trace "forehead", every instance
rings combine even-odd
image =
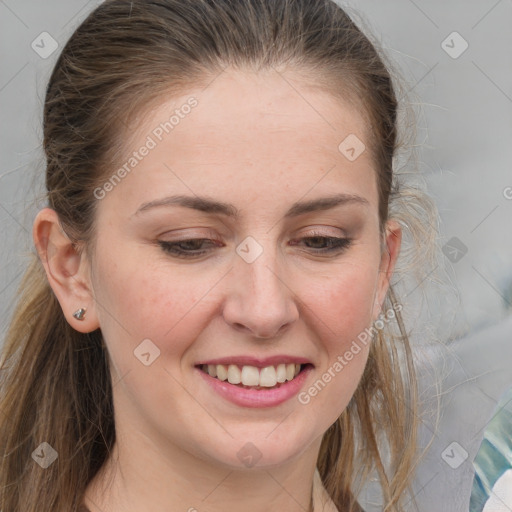
[[[365,113],[359,101],[357,106],[351,99],[333,95],[314,83],[312,78],[305,74],[283,73],[274,70],[252,71],[227,69],[203,81],[203,87],[191,87],[178,95],[162,96],[152,103],[152,108],[145,111],[142,124],[124,135],[134,135],[140,140],[147,134],[156,131],[155,136],[159,139],[171,133],[174,139],[184,135],[180,142],[196,146],[207,138],[212,141],[234,145],[238,142],[247,141],[256,135],[261,139],[275,140],[275,134],[293,134],[299,139],[311,140],[312,134],[317,144],[322,142],[335,147],[350,133],[356,134],[361,140],[367,141],[367,127]],[[200,129],[195,140],[189,137],[191,129]],[[193,109],[188,105],[193,97],[195,102]]]
[[[193,88],[173,97],[163,97],[145,112],[137,129],[127,135],[125,165],[130,159],[130,154],[146,147],[144,154],[126,167],[129,175],[118,188],[133,196],[150,196],[163,189],[181,192],[208,194],[239,193],[238,199],[260,193],[263,188],[269,196],[289,191],[291,203],[310,189],[329,191],[335,183],[341,186],[342,192],[359,193],[366,187],[368,196],[375,195],[375,173],[366,138],[367,128],[363,114],[349,101],[344,101],[291,75],[274,71],[260,72],[230,71],[215,76],[205,88]]]

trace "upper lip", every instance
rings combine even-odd
[[[211,359],[198,362],[195,366],[206,365],[225,365],[227,366],[231,364],[243,366],[254,366],[259,368],[263,368],[269,366],[274,366],[280,364],[288,364],[292,363],[297,364],[312,364],[308,358],[286,355],[278,355],[262,358],[251,356],[245,356],[241,355],[239,356],[232,356],[228,357]]]

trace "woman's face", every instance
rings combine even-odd
[[[178,450],[217,464],[241,467],[250,459],[262,467],[293,460],[322,435],[346,407],[365,368],[369,345],[361,342],[361,335],[378,316],[400,239],[398,226],[388,237],[389,249],[381,255],[376,174],[367,144],[365,123],[357,111],[319,90],[305,87],[288,75],[225,71],[208,86],[165,101],[148,113],[126,152],[124,172],[112,169],[113,178],[98,189],[97,236],[91,276],[98,322],[111,358],[117,428],[142,434],[160,454]],[[296,362],[303,370],[288,383],[274,383],[293,376]],[[251,389],[233,383],[239,378],[251,384]],[[205,373],[209,362],[213,377]]]

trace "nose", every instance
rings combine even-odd
[[[280,335],[298,319],[299,314],[294,293],[287,272],[283,270],[283,266],[277,264],[276,258],[269,254],[271,250],[265,250],[253,263],[248,263],[236,254],[234,266],[229,274],[230,278],[229,288],[223,310],[223,317],[228,324],[238,331],[247,333],[258,338],[272,338]]]

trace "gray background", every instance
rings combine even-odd
[[[429,342],[419,329],[413,332],[419,356],[423,404],[422,443],[433,442],[417,472],[415,487],[418,511],[466,511],[473,472],[471,463],[500,394],[512,384],[512,232],[512,115],[512,2],[508,0],[455,1],[365,0],[342,3],[359,12],[362,20],[399,67],[418,110],[417,142],[419,155],[419,169],[431,196],[435,199],[441,217],[439,246],[447,252],[446,243],[453,239],[468,251],[458,262],[440,253],[440,266],[450,293],[432,287],[427,293],[426,314],[436,319]],[[0,78],[1,137],[0,192],[0,324],[4,334],[13,308],[12,302],[26,262],[24,254],[32,250],[31,225],[41,201],[44,166],[41,149],[41,116],[45,86],[58,52],[75,27],[100,2],[77,0],[49,0],[44,2],[0,0],[1,73]],[[40,34],[47,31],[61,47],[47,58],[42,58],[30,45],[40,40]],[[436,429],[435,396],[440,398],[442,407]],[[467,41],[468,49],[455,59],[463,41]],[[447,464],[446,450],[457,455]]]

